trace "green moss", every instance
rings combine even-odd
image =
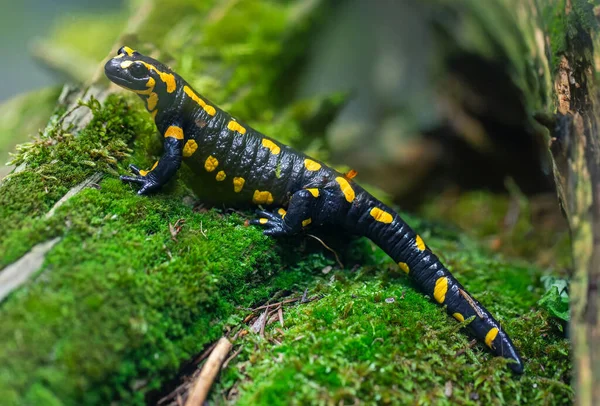
[[[143,116],[136,114],[121,98],[113,97],[102,107],[96,101],[87,106],[82,105],[78,108],[91,108],[94,112],[94,118],[88,127],[78,134],[73,134],[63,129],[58,121],[59,114],[55,115],[52,123],[34,142],[20,145],[13,161],[15,165],[26,164],[28,169],[6,178],[0,192],[0,217],[5,225],[0,229],[0,252],[7,246],[16,247],[15,239],[23,240],[24,234],[29,241],[28,245],[21,245],[21,250],[13,250],[10,255],[0,255],[0,267],[4,266],[17,258],[47,235],[34,236],[25,226],[46,213],[68,190],[96,172],[117,173],[117,161],[128,155],[129,149],[127,145],[135,134],[154,134],[154,130]],[[11,237],[11,232],[20,229],[15,235]]]
[[[17,96],[1,104],[0,107],[0,179],[7,174],[9,167],[3,167],[5,163],[9,161],[9,153],[14,152],[15,145],[26,141],[27,138],[37,133],[40,129],[44,127],[54,108],[56,100],[59,94],[59,88],[48,88]]]
[[[88,189],[62,206],[55,216],[63,239],[47,256],[44,270],[36,280],[14,294],[1,307],[0,337],[5,344],[0,350],[0,361],[4,366],[0,375],[0,393],[3,399],[20,394],[28,398],[53,394],[65,404],[89,403],[106,403],[117,394],[127,403],[140,403],[145,392],[155,389],[187,359],[221,334],[222,324],[237,305],[247,306],[272,294],[282,283],[287,286],[303,279],[298,272],[293,272],[278,283],[264,285],[265,281],[281,270],[273,240],[264,237],[258,229],[243,227],[243,219],[236,215],[224,216],[217,212],[196,213],[180,202],[187,189],[178,188],[169,195],[139,198],[117,179],[106,179],[99,190]],[[180,219],[185,219],[184,227],[174,241],[168,226]]]
[[[517,380],[504,371],[502,359],[494,359],[480,346],[468,350],[468,336],[440,309],[419,293],[382,252],[363,240],[353,242],[348,252],[337,234],[324,240],[339,252],[348,268],[359,265],[355,271],[337,271],[322,277],[320,271],[335,260],[312,240],[274,241],[263,236],[257,228],[243,226],[244,217],[216,211],[198,212],[188,206],[191,194],[180,178],[153,197],[138,197],[132,188],[117,181],[116,173],[125,173],[128,162],[149,167],[161,151],[153,125],[139,100],[113,96],[102,106],[91,103],[95,119],[79,135],[58,129],[56,114],[43,137],[21,148],[15,162],[28,164],[26,171],[12,176],[0,189],[0,268],[18,258],[34,244],[56,235],[63,238],[50,252],[40,273],[0,305],[0,397],[7,404],[106,404],[116,399],[125,404],[143,404],[177,373],[178,368],[222,334],[224,326],[237,329],[245,313],[238,308],[265,302],[269,298],[310,288],[311,293],[324,295],[322,300],[288,309],[283,336],[270,325],[266,337],[283,341],[279,346],[251,336],[240,357],[225,371],[215,395],[234,386],[240,389],[240,403],[328,403],[351,402],[354,398],[381,403],[403,400],[407,403],[472,402],[473,393],[492,404],[504,401],[559,403],[570,400],[568,346],[549,317],[535,308],[541,292],[538,269],[496,257],[455,230],[407,217],[456,274],[502,321],[527,359],[527,375]],[[289,103],[292,71],[304,44],[301,40],[321,11],[319,2],[254,2],[173,0],[165,13],[164,3],[158,1],[136,30],[140,41],[127,44],[166,61],[210,99],[269,134],[312,151],[321,146],[305,134],[322,132],[333,109],[316,107],[309,102]],[[42,216],[66,191],[97,171],[106,174],[98,189],[87,189],[60,208],[50,220]],[[184,218],[182,231],[173,239],[169,227]],[[452,383],[453,398],[443,398],[447,381]],[[92,31],[82,30],[81,41]],[[155,43],[158,50],[144,44]]]
[[[439,307],[414,289],[412,282],[399,273],[388,258],[388,266],[373,268],[364,265],[355,273],[337,272],[313,283],[311,292],[323,295],[322,299],[311,303],[286,308],[284,329],[274,324],[266,330],[265,340],[251,334],[247,336],[250,343],[242,343],[243,352],[236,364],[230,366],[214,396],[239,391],[239,396],[232,398],[239,404],[332,404],[361,402],[383,404],[480,404],[528,403],[561,404],[572,401],[573,394],[568,384],[571,372],[568,342],[545,313],[534,308],[544,288],[539,283],[540,270],[524,264],[494,257],[470,240],[446,230],[443,238],[437,237],[426,227],[422,230],[429,245],[435,249],[459,280],[495,314],[513,338],[527,365],[523,377],[515,377],[505,367],[505,360],[493,357],[480,343],[470,350],[466,332]],[[378,250],[375,263],[384,255]]]

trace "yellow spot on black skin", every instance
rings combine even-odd
[[[336,182],[340,185],[341,190],[345,197],[347,201],[351,203],[355,198],[355,193],[349,182],[344,178],[342,177],[337,177],[335,178]]]
[[[376,221],[381,222],[387,224],[391,223],[393,220],[393,216],[389,213],[380,209],[380,208],[375,207],[371,209],[370,214]]]
[[[287,213],[285,209],[281,208],[278,209],[278,214],[283,218],[285,217],[286,213]]]
[[[245,179],[241,177],[234,177],[233,180],[234,192],[238,193],[241,192],[245,182]]]
[[[462,314],[458,313],[454,313],[453,316],[457,321],[462,322],[464,321],[464,316]]]
[[[311,225],[312,219],[310,218],[307,219],[302,221],[302,226],[305,227],[309,225],[310,223]]]
[[[155,110],[151,112],[151,115],[154,120],[156,119],[156,117],[158,110]]]
[[[243,135],[244,134],[246,133],[246,129],[238,123],[237,122],[232,120],[228,124],[228,128],[229,130],[238,132]]]
[[[124,45],[123,49],[128,56],[132,56],[135,51],[135,50],[132,49],[132,48],[125,46]]]
[[[206,159],[204,167],[209,172],[210,172],[214,171],[217,167],[219,162],[218,161],[215,157],[211,156],[210,156]]]
[[[210,116],[214,116],[216,113],[216,109],[212,106],[209,105],[205,102],[188,86],[184,86],[184,91],[190,98],[204,109],[206,113],[210,115]]]
[[[170,126],[166,131],[164,136],[166,137],[164,138],[171,137],[180,140],[184,140],[184,134],[182,128],[177,126]]]
[[[309,188],[305,190],[309,191],[312,195],[312,196],[316,198],[319,197],[319,189],[317,188]]]
[[[155,66],[143,61],[139,61],[150,71],[155,71],[159,76],[162,81],[166,84],[166,89],[168,93],[173,93],[176,89],[176,82],[175,77],[172,73],[168,73],[158,70]]]
[[[191,139],[186,142],[182,153],[185,158],[192,156],[194,154],[198,147],[198,145],[195,140]]]
[[[147,109],[150,111],[154,110],[156,107],[158,103],[158,94],[154,92],[151,92],[147,100]]]
[[[273,198],[271,193],[267,191],[263,191],[255,190],[253,197],[253,203],[258,204],[272,204],[273,202]]]
[[[405,263],[403,262],[399,262],[398,264],[401,270],[405,272],[407,275],[410,271],[409,266]]]
[[[260,224],[266,224],[268,221],[268,219],[264,218],[260,218],[259,221]]]
[[[140,175],[145,176],[150,172],[155,169],[158,165],[158,161],[156,161],[153,165],[149,171],[145,170],[140,170]]]
[[[437,279],[436,281],[433,295],[435,299],[439,304],[444,303],[446,294],[448,289],[448,278],[444,276]]]
[[[225,180],[226,176],[226,173],[223,171],[219,171],[215,177],[217,181],[221,181]]]
[[[418,235],[416,237],[416,244],[417,248],[421,251],[424,251],[426,247],[424,242],[422,238]]]
[[[499,332],[498,328],[494,327],[486,334],[485,341],[486,345],[491,348],[492,348],[493,340],[495,339]]]
[[[307,170],[312,171],[317,171],[321,168],[321,164],[313,160],[309,159],[305,159],[304,161],[305,167]]]
[[[280,147],[273,142],[263,137],[262,142],[263,147],[268,148],[271,152],[271,153],[275,155],[279,154],[281,150]]]
[[[126,60],[128,61],[123,61],[120,65],[120,66],[122,69],[126,69],[134,63],[134,61],[130,60]]]

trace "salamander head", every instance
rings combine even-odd
[[[119,49],[117,56],[109,60],[105,65],[105,74],[111,81],[128,90],[135,92],[148,102],[147,109],[154,112],[160,99],[161,103],[170,98],[169,96],[173,95],[178,86],[178,78],[168,67],[153,59],[143,55],[126,46],[124,46]]]

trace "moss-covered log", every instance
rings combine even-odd
[[[98,75],[92,87],[81,86],[81,93],[66,92],[47,128],[32,143],[20,146],[14,163],[19,167],[0,184],[0,272],[38,244],[58,238],[36,275],[0,303],[0,398],[8,404],[153,404],[175,387],[177,374],[196,368],[193,359],[222,334],[247,330],[247,308],[290,295],[306,294],[319,300],[284,309],[284,327],[265,322],[264,334],[238,334],[234,344],[239,356],[230,361],[212,395],[214,400],[250,404],[335,404],[360,400],[376,403],[528,403],[563,404],[571,401],[569,347],[559,323],[536,303],[544,290],[539,278],[545,273],[537,267],[496,255],[464,233],[409,217],[409,222],[417,228],[453,271],[510,331],[527,364],[525,377],[516,378],[480,344],[470,343],[465,331],[414,287],[379,250],[363,240],[352,242],[349,250],[333,236],[320,236],[341,252],[346,269],[336,269],[333,255],[309,238],[287,244],[263,237],[258,229],[243,226],[248,214],[201,206],[188,187],[185,169],[170,187],[150,198],[141,198],[116,178],[132,163],[149,166],[161,149],[152,122],[138,100],[117,92]],[[164,60],[212,100],[266,133],[325,157],[322,135],[341,103],[339,94],[295,101],[291,90],[305,58],[305,48],[337,9],[322,1],[211,1],[177,0],[132,2],[133,14],[120,40]],[[521,125],[535,133],[539,131],[532,114],[553,105],[549,62],[536,34],[548,28],[537,3],[496,0],[492,9],[503,11],[501,29],[518,27],[517,33],[491,42],[497,54],[489,55],[488,43],[470,42],[467,34],[453,37],[463,50],[488,58],[507,57],[513,87],[526,99]],[[113,19],[101,30],[102,19],[94,19],[95,24],[62,25],[58,40],[63,53],[76,60],[81,38],[115,31]],[[468,10],[462,27],[486,27],[494,18],[475,1],[430,1],[432,9]],[[99,172],[103,179],[75,195],[47,215],[70,190]],[[85,58],[104,57],[107,50],[89,48]],[[70,27],[78,33],[78,43],[65,43]],[[75,79],[92,75],[87,62],[83,73],[67,73]]]

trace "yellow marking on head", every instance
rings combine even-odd
[[[305,168],[310,171],[317,171],[321,168],[321,164],[313,160],[309,159],[305,159],[304,162]]]
[[[128,56],[132,56],[135,51],[131,48],[127,46],[124,46],[123,49]]]
[[[246,133],[246,129],[237,122],[232,120],[228,124],[228,128],[229,130],[238,132],[243,135],[244,134]]]
[[[147,82],[146,84],[146,88],[145,90],[141,90],[129,89],[138,94],[145,95],[150,95],[153,91],[156,83],[154,79],[150,77]]]
[[[268,219],[266,218],[260,218],[259,221],[260,224],[266,224],[268,221]]]
[[[435,299],[438,303],[442,303],[445,301],[445,297],[448,289],[448,278],[444,276],[437,279],[436,281],[433,295]]]
[[[147,100],[147,109],[150,111],[154,110],[156,107],[159,99],[158,98],[158,94],[154,92],[152,92],[149,96]]]
[[[120,66],[122,69],[126,69],[134,63],[134,61],[130,60],[126,60],[121,63]],[[123,56],[122,54],[121,56]]]
[[[144,170],[140,170],[139,172],[141,176],[146,176],[149,172],[150,171]]]
[[[170,73],[168,73],[158,72],[162,81],[166,84],[168,93],[173,93],[176,89],[176,80],[174,75]]]
[[[217,167],[219,162],[218,161],[215,157],[211,156],[210,156],[206,159],[205,163],[204,168],[205,166],[206,171],[210,172],[214,171]]]
[[[159,161],[156,161],[151,168],[151,171],[155,169],[158,165]]]
[[[355,193],[349,182],[344,178],[342,177],[337,177],[335,178],[336,182],[340,185],[341,190],[345,197],[347,201],[351,203],[355,198]]]
[[[176,83],[175,76],[171,73],[162,72],[153,65],[143,61],[139,61],[149,70],[154,70],[159,76],[162,81],[166,84],[166,89],[168,93],[173,93],[176,89]]]
[[[153,110],[155,111],[151,111],[151,115],[154,120],[156,119],[156,117],[158,110]]]
[[[282,218],[285,217],[286,213],[287,213],[285,209],[281,208],[279,208],[277,212]]]
[[[121,58],[125,56],[125,53],[121,53],[123,54],[118,54],[118,55],[113,57],[113,59],[116,59]]]
[[[214,116],[216,113],[216,109],[213,107],[206,104],[189,86],[184,86],[184,92],[195,102],[199,105],[205,110],[208,115]]]
[[[272,204],[273,202],[273,198],[272,194],[268,191],[263,191],[255,190],[253,197],[253,203],[258,204]]]
[[[237,193],[241,192],[245,182],[245,179],[241,177],[234,177],[233,179],[234,191]]]
[[[217,181],[223,181],[226,177],[226,173],[222,170],[217,173],[216,178]]]
[[[192,156],[194,154],[198,147],[198,145],[195,140],[191,139],[189,140],[188,140],[184,146],[183,151],[183,157],[187,158],[188,157]]]
[[[305,190],[309,191],[312,195],[312,196],[316,198],[319,197],[319,189],[317,188],[309,188]]]
[[[485,342],[488,347],[492,348],[493,340],[495,339],[499,332],[498,328],[494,327],[493,328],[489,330],[485,337]]]
[[[398,264],[401,270],[405,272],[407,275],[410,271],[409,266],[405,263],[403,262],[399,262]]]
[[[418,235],[416,237],[416,244],[417,248],[421,251],[424,251],[426,247],[424,242],[422,238]]]
[[[302,226],[305,227],[309,225],[310,223],[311,225],[312,219],[310,218],[307,219],[302,221]]]
[[[164,138],[171,137],[172,137],[179,140],[183,140],[184,136],[182,128],[177,126],[169,126],[164,135],[166,137]]]
[[[272,154],[276,155],[280,153],[281,150],[280,147],[270,140],[263,138],[262,141],[262,146],[270,150]]]
[[[377,207],[375,207],[371,209],[370,214],[376,221],[388,224],[392,222],[393,220],[393,216],[389,213]]]
[[[458,313],[453,313],[453,317],[458,321],[460,322],[464,322],[464,320],[465,320],[463,315],[457,312]]]

